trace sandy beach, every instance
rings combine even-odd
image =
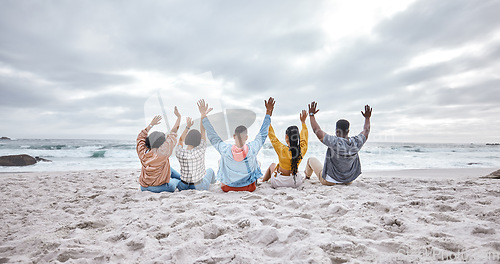
[[[109,170],[66,172],[0,173],[3,184],[0,188],[1,213],[0,242],[0,263],[217,263],[415,263],[443,261],[447,263],[500,263],[500,180],[480,178],[496,169],[469,169],[414,170],[381,172],[365,172],[350,186],[323,186],[314,178],[309,180],[299,189],[272,189],[269,183],[261,183],[255,192],[223,193],[218,183],[212,186],[210,191],[188,191],[158,194],[138,191],[138,170]]]

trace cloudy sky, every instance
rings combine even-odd
[[[263,100],[272,95],[278,100],[272,122],[280,132],[292,124],[298,124],[298,112],[313,100],[318,101],[320,111],[316,117],[322,127],[331,132],[337,119],[346,118],[352,122],[352,131],[357,133],[362,129],[363,119],[360,113],[366,103],[374,108],[372,123],[372,141],[428,142],[500,142],[500,11],[500,1],[445,0],[333,1],[34,1],[3,0],[0,12],[0,136],[19,138],[107,138],[134,139],[158,108],[156,97],[161,97],[168,112],[177,104],[184,114],[195,115],[195,100],[204,96],[217,114],[227,108],[245,108],[257,113],[256,128],[264,113]]]

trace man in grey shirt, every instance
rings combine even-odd
[[[313,157],[308,159],[305,172],[307,180],[311,176],[313,171],[323,185],[350,184],[361,174],[361,166],[358,153],[366,141],[370,131],[370,120],[372,109],[369,105],[365,105],[365,112],[361,111],[361,113],[365,118],[364,128],[362,132],[356,136],[352,137],[348,137],[349,129],[349,121],[341,119],[336,122],[336,136],[327,134],[321,129],[314,116],[318,111],[316,102],[312,102],[309,106],[309,111],[311,126],[313,131],[321,142],[326,145],[328,149],[326,154],[324,167],[317,158]]]

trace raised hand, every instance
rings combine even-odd
[[[370,118],[372,113],[372,108],[368,105],[366,105],[365,107],[365,111],[364,114],[362,110],[361,113],[365,118]]]
[[[309,114],[315,114],[320,111],[318,110],[320,109],[315,109],[317,108],[317,104],[314,100],[312,103],[308,105],[309,110]]]
[[[271,117],[274,108],[275,102],[274,98],[271,97],[267,100],[265,100],[266,114],[270,115]]]
[[[207,116],[208,113],[214,109],[207,106],[209,105],[205,103],[204,99],[202,99],[198,101],[197,106],[198,104],[199,111],[201,115],[201,119],[202,119]]]
[[[193,126],[194,122],[193,123],[192,118],[188,117],[186,117],[186,127],[191,128]]]
[[[156,115],[150,123],[151,127],[152,126],[159,124],[160,124],[160,122],[162,118],[160,115],[157,115],[157,117]]]
[[[175,106],[174,109],[174,114],[175,114],[177,118],[181,118],[181,115],[179,111],[178,110],[177,106]]]
[[[302,123],[305,123],[305,121],[307,118],[307,112],[306,110],[302,110],[301,114],[300,115],[300,119]]]

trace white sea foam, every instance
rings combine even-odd
[[[35,165],[26,167],[0,167],[0,171],[6,172],[13,171],[60,171],[98,169],[140,168],[140,164],[135,149],[135,142],[131,140],[127,141],[113,140],[62,140],[54,139],[48,140],[20,139],[13,141],[0,141],[0,155],[27,154],[52,160],[52,162],[40,162]],[[368,141],[360,153],[363,171],[411,169],[446,168],[487,167],[500,167],[500,146],[491,146],[483,144],[420,144],[398,143],[377,143]],[[262,164],[262,170],[265,170],[270,163],[277,162],[277,156],[270,143],[266,142],[259,154],[259,159]],[[315,139],[310,138],[309,148],[304,158],[316,157],[323,162],[327,148]],[[220,157],[214,148],[208,147],[206,157],[206,167],[216,168]],[[179,165],[174,154],[171,158],[171,166],[177,169]],[[300,166],[300,170],[305,169],[305,161]]]

